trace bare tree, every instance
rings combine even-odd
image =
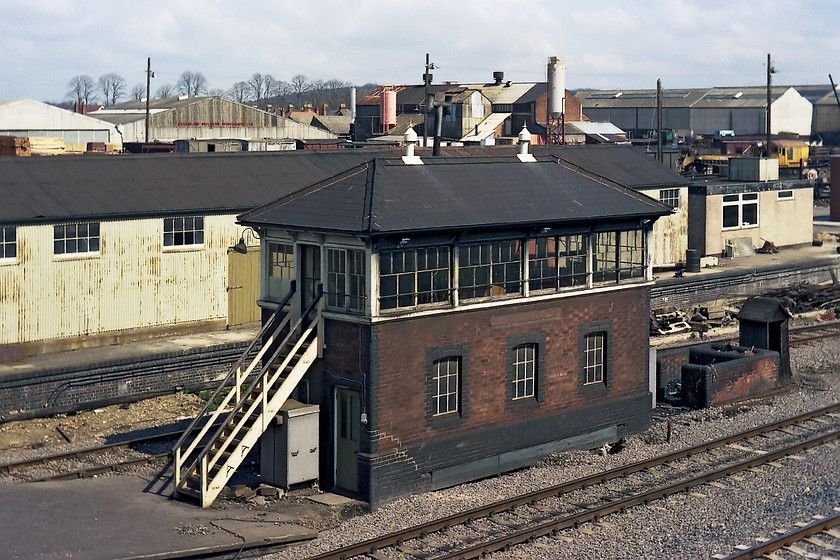
[[[328,104],[332,107],[337,108],[342,104],[348,104],[348,91],[351,86],[347,83],[336,79],[332,79],[325,82],[325,94]]]
[[[206,92],[207,88],[206,77],[200,72],[184,71],[181,75],[177,84],[178,91],[182,94],[191,97],[193,97]]]
[[[98,82],[100,90],[103,96],[104,102],[108,106],[116,104],[119,99],[124,95],[126,86],[126,81],[120,76],[114,73],[108,73],[99,77]]]
[[[224,97],[225,93],[225,91],[220,88],[215,88],[207,90],[206,94],[209,96],[216,97]]]
[[[326,91],[325,82],[319,79],[310,82],[308,92],[312,103],[317,110],[325,101],[326,97],[325,95]]]
[[[272,96],[274,91],[277,80],[270,74],[265,74],[263,77],[264,81],[263,88],[263,98],[268,98]]]
[[[290,91],[295,97],[296,105],[300,106],[304,94],[308,92],[311,85],[306,76],[299,74],[293,77],[290,83]]]
[[[249,89],[248,83],[243,81],[235,83],[224,95],[229,99],[235,101],[239,103],[244,103],[248,95]]]
[[[81,108],[82,103],[86,104],[92,102],[95,98],[95,83],[91,77],[87,75],[77,75],[71,79],[68,85],[69,90],[66,96],[75,100]]]
[[[275,80],[272,84],[270,90],[268,94],[269,97],[278,97],[283,98],[288,95],[291,91],[291,87],[289,83],[282,80]]]
[[[131,88],[130,95],[132,99],[137,101],[142,100],[145,96],[146,92],[146,88],[145,84],[137,84]]]
[[[155,94],[156,98],[166,98],[173,97],[176,92],[175,88],[172,84],[166,83],[158,87]]]
[[[259,73],[255,73],[248,79],[247,84],[251,100],[258,102],[263,97],[264,79],[263,75]]]

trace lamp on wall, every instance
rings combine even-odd
[[[229,247],[229,251],[232,250],[240,254],[247,254],[247,246],[245,240],[245,233],[250,230],[253,237],[259,239],[260,237],[256,230],[251,227],[246,227],[243,231],[239,241],[233,246]]]

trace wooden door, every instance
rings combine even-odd
[[[228,304],[228,326],[233,327],[242,327],[258,325],[261,319],[260,309],[256,302],[260,296],[260,247],[249,247],[247,254],[242,254],[232,251],[228,253],[228,284],[227,288]]]
[[[354,493],[358,491],[358,457],[360,438],[360,399],[357,392],[343,388],[335,388],[334,416],[335,446],[335,486]]]

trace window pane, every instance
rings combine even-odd
[[[585,384],[600,383],[604,382],[605,351],[606,333],[600,332],[587,335],[584,342],[585,350],[584,362],[585,364]]]
[[[743,225],[758,225],[758,207],[757,203],[751,203],[749,204],[744,204],[742,209],[743,217]]]
[[[513,399],[518,399],[532,397],[536,394],[534,393],[536,374],[536,344],[530,343],[514,348],[513,379]]]
[[[458,408],[458,404],[460,359],[455,357],[438,360],[433,363],[433,377],[432,381],[435,393],[432,396],[435,405],[434,416],[457,412]]]
[[[203,217],[180,217],[176,218],[164,218],[164,246],[168,246],[203,245],[204,241],[203,221]]]
[[[380,299],[397,295],[396,302],[398,308],[407,307],[444,301],[448,300],[449,290],[449,269],[448,248],[423,248],[383,253],[380,262]],[[380,308],[385,308],[381,301]],[[446,258],[438,258],[441,254]]]
[[[739,227],[738,212],[738,206],[733,205],[731,206],[723,206],[723,227],[727,228],[730,227]]]

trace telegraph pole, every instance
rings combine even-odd
[[[771,127],[771,76],[774,71],[771,65],[771,56],[768,52],[767,57],[767,86],[766,95],[766,136],[765,157],[770,157]]]
[[[145,143],[148,143],[149,139],[149,126],[150,104],[150,80],[152,75],[150,63],[150,56],[147,60],[147,78],[146,91],[145,114]]]
[[[429,102],[429,95],[428,91],[432,78],[430,71],[437,68],[434,63],[430,63],[429,53],[426,53],[425,64],[425,71],[423,76],[424,82],[424,98],[426,102],[426,107],[424,112],[423,141],[423,147],[427,147],[428,129],[428,117],[431,111],[431,108]]]
[[[657,159],[661,164],[663,161],[663,152],[662,129],[662,96],[661,79],[657,79],[657,130],[656,134],[657,138]]]

